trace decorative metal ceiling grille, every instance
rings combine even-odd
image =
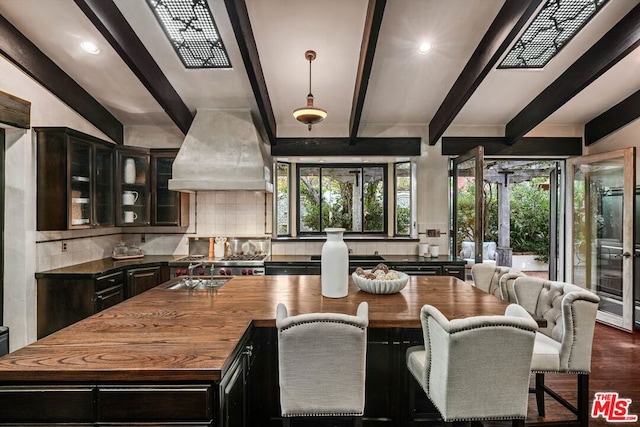
[[[498,68],[543,68],[573,37],[609,0],[548,0],[526,30],[508,53]]]
[[[227,53],[206,0],[146,0],[181,60],[186,68],[230,68],[231,66]]]

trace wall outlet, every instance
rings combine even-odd
[[[440,237],[440,230],[436,229],[427,229],[427,237]]]
[[[140,241],[141,243],[145,243],[146,241],[146,236],[145,234],[141,234]]]
[[[61,247],[61,251],[63,252],[67,252],[67,242],[64,242],[63,240]]]

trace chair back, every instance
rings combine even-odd
[[[516,303],[516,299],[513,287],[516,278],[526,275],[524,273],[518,270],[512,268],[508,272],[504,274],[500,277],[499,282],[501,293],[502,299],[510,303]]]
[[[592,345],[597,312],[600,298],[591,291],[569,283],[548,280],[527,276],[516,278],[513,286],[516,302],[529,312],[542,317],[547,321],[547,327],[537,330],[551,339],[560,344],[560,370],[567,372],[590,372]]]
[[[472,278],[475,286],[482,290],[495,296],[501,299],[506,299],[502,292],[500,284],[501,278],[506,274],[523,274],[509,267],[501,266],[497,266],[492,263],[483,263],[481,264],[474,264],[471,269]]]
[[[366,334],[368,323],[368,305],[364,301],[358,307],[356,316],[333,313],[314,313],[289,316],[285,304],[278,304],[276,323],[278,331],[278,358],[281,408],[283,417],[324,416],[361,416],[364,410],[366,351]]]
[[[479,316],[449,321],[437,308],[426,304],[420,312],[424,336],[426,360],[425,367],[425,390],[445,421],[517,418],[526,418],[528,402],[529,375],[537,324],[522,307],[510,304],[504,316]]]

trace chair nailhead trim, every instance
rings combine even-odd
[[[334,320],[314,320],[310,321],[302,321],[288,326],[281,329],[280,330],[281,332],[291,328],[297,326],[304,324],[321,323],[335,323],[348,325],[353,326],[362,330],[366,330],[366,327],[363,327],[359,325],[357,325],[351,322],[340,321]]]
[[[339,417],[358,416],[362,416],[364,413],[352,413],[293,413],[281,415],[286,418],[301,417],[321,417],[325,416],[329,417],[332,416]]]
[[[499,324],[493,324],[489,326],[494,327],[509,327],[517,329],[525,330],[526,331],[530,331],[533,333],[537,332],[536,331],[532,331],[531,329],[514,325],[512,324],[501,324],[497,323]],[[450,333],[450,335],[460,332],[472,330],[477,329],[483,329],[487,327],[487,325],[481,325],[477,326],[469,327],[458,329]]]

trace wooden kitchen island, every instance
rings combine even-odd
[[[0,424],[19,424],[130,425],[137,422],[148,422],[154,425],[280,425],[279,415],[275,313],[277,302],[286,303],[291,314],[314,312],[337,312],[354,314],[359,303],[366,300],[369,305],[368,357],[365,425],[403,425],[406,379],[404,352],[408,346],[422,343],[420,309],[425,304],[436,305],[449,319],[478,315],[504,314],[506,303],[453,277],[413,277],[402,292],[391,295],[372,295],[359,290],[351,282],[348,296],[339,300],[321,297],[320,276],[257,276],[234,278],[218,290],[169,290],[175,279],[72,325],[0,359]]]

